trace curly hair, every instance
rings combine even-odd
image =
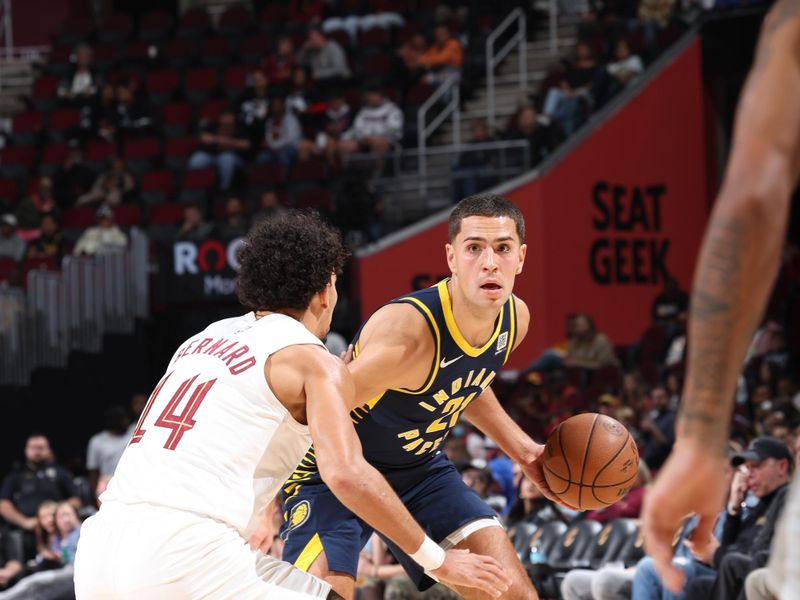
[[[312,212],[290,211],[275,218],[262,221],[253,227],[245,239],[239,251],[238,296],[241,303],[250,310],[277,310],[282,309],[305,310],[315,294],[325,289],[333,273],[340,275],[348,254],[343,246],[339,232],[323,222],[317,214]]]
[[[461,200],[451,212],[448,222],[448,236],[451,244],[460,232],[462,220],[470,216],[491,217],[507,217],[512,219],[515,223],[520,242],[525,243],[525,223],[523,215],[514,203],[503,197],[495,194],[486,193],[470,196]]]

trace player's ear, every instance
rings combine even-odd
[[[519,257],[520,261],[517,269],[515,274],[520,274],[522,271],[527,251],[527,244],[521,244],[519,251]]]
[[[450,269],[451,273],[455,273],[456,269],[455,260],[455,248],[448,242],[445,247],[446,249],[446,256],[449,269]]]

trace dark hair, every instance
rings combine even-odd
[[[347,256],[339,233],[321,220],[317,213],[301,211],[290,211],[277,217],[260,222],[251,229],[239,251],[238,297],[242,304],[251,310],[275,310],[282,309],[305,310],[315,294],[325,289],[333,273],[340,274]]]
[[[525,224],[523,215],[514,203],[498,195],[492,194],[477,194],[461,200],[451,212],[448,223],[448,236],[451,244],[460,232],[461,223],[463,219],[471,216],[492,217],[509,217],[515,221],[517,233],[522,244],[525,239]]]

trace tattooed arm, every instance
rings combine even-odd
[[[709,541],[715,518],[722,506],[725,492],[725,450],[734,391],[749,341],[765,307],[777,270],[786,228],[791,195],[798,178],[800,151],[800,0],[778,0],[764,23],[754,64],[743,91],[736,117],[732,149],[723,184],[710,220],[697,265],[690,310],[688,370],[681,411],[676,426],[676,442],[672,454],[645,499],[643,512],[646,547],[667,586],[675,593],[683,587],[683,572],[672,565],[671,541],[684,516],[694,512],[701,517],[692,539],[698,549]]]
[[[800,143],[800,0],[780,0],[765,20],[755,62],[743,92],[736,118],[732,150],[723,185],[709,224],[698,262],[691,301],[689,325],[689,361],[684,403],[678,422],[678,439],[709,444],[714,451],[724,452],[735,385],[750,340],[763,311],[774,281],[784,240],[791,195],[797,180]]]

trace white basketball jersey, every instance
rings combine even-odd
[[[269,356],[292,344],[324,344],[296,320],[282,314],[273,314],[257,319],[250,314],[216,322],[184,343],[173,356],[166,373],[153,392],[107,489],[100,499],[104,502],[148,503],[196,512],[230,524],[247,537],[255,526],[259,515],[298,465],[311,444],[308,427],[296,422],[267,385],[263,367]]]

